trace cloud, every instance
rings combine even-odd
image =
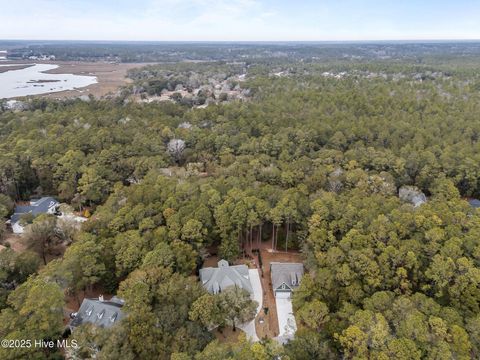
[[[258,14],[262,11],[262,7],[261,3],[255,0],[171,0],[153,0],[149,5],[145,13],[145,18],[149,21],[157,21],[159,20],[171,22],[174,18],[176,25],[189,27],[210,26],[219,30],[227,30],[231,28],[232,24],[254,18],[258,18]]]
[[[378,0],[299,0],[295,2],[286,0],[74,0],[0,0],[0,37],[14,39],[126,40],[246,40],[340,40],[440,38],[480,38],[480,20],[476,15],[480,10],[480,6],[470,0],[457,0],[460,4],[448,7],[432,4],[433,0],[422,2],[405,1],[400,3],[386,2]]]
[[[139,0],[136,7],[119,0],[118,5],[111,1],[111,6],[98,6],[99,2],[91,1],[18,0],[16,6],[9,6],[0,15],[0,22],[5,30],[2,35],[12,38],[63,39],[91,39],[154,40],[202,40],[206,37],[210,40],[226,40],[233,29],[241,35],[245,29],[247,33],[249,24],[262,22],[267,12],[259,1],[251,0]]]

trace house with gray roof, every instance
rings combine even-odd
[[[19,205],[15,206],[14,213],[10,219],[10,223],[12,227],[13,232],[18,234],[24,232],[24,227],[20,223],[21,217],[25,215],[30,214],[34,217],[38,216],[42,214],[54,214],[58,212],[59,202],[52,197],[43,197],[39,199],[32,199],[28,205]]]
[[[468,202],[471,207],[476,208],[480,208],[480,200],[476,199],[468,199]]]
[[[304,273],[304,269],[303,264],[299,263],[289,263],[271,262],[270,267],[272,286],[275,297],[284,298],[290,298],[293,291],[299,286]]]
[[[199,275],[203,287],[211,294],[216,294],[231,286],[236,286],[245,290],[252,294],[253,294],[253,289],[250,280],[248,267],[245,265],[238,265],[230,266],[226,260],[220,260],[216,268],[211,267],[200,269]]]
[[[121,310],[124,304],[123,300],[115,296],[108,300],[104,300],[102,295],[97,299],[84,299],[78,311],[69,315],[72,319],[69,324],[69,327],[72,332],[77,327],[85,323],[90,323],[103,328],[108,328],[119,322],[119,321],[125,317],[124,313]]]
[[[403,201],[411,203],[415,208],[416,208],[427,202],[427,199],[425,194],[416,187],[414,186],[402,186],[399,190],[399,198]]]

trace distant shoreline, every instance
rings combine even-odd
[[[56,65],[59,67],[44,72],[47,74],[68,74],[94,76],[97,78],[97,83],[81,88],[27,96],[30,98],[36,97],[37,98],[63,99],[74,98],[84,95],[92,95],[98,99],[109,94],[114,94],[123,86],[127,85],[132,82],[126,76],[129,69],[140,67],[146,65],[142,63],[115,63],[93,62],[69,61],[10,61],[0,63],[0,73],[12,70],[20,70],[38,64],[45,64]],[[13,99],[20,99],[25,97],[16,97]]]
[[[35,64],[20,64],[16,63],[18,64],[13,64],[10,66],[8,66],[10,64],[5,64],[6,66],[0,66],[0,73],[3,73],[8,71],[21,70],[32,66]]]

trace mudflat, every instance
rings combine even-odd
[[[54,93],[42,95],[40,96],[58,99],[59,98],[65,98],[76,97],[82,95],[92,95],[98,98],[111,94],[115,94],[120,87],[126,85],[132,81],[126,77],[128,69],[144,66],[144,64],[136,63],[114,63],[92,62],[64,62],[56,61],[47,63],[59,65],[59,67],[55,69],[47,71],[47,73],[58,74],[65,73],[69,73],[77,75],[83,75],[96,76],[98,82],[87,87],[74,90],[70,90]]]
[[[119,88],[126,85],[132,81],[126,77],[128,70],[146,65],[142,63],[118,63],[96,62],[76,62],[72,61],[68,62],[62,61],[11,61],[7,62],[2,62],[0,68],[0,73],[12,70],[18,70],[26,68],[35,64],[53,64],[58,65],[58,68],[46,71],[46,73],[55,74],[70,74],[96,76],[98,83],[78,89],[37,95],[32,96],[46,97],[54,99],[61,99],[77,97],[83,95],[92,95],[98,98],[111,94],[115,94]]]
[[[13,70],[19,70],[24,69],[33,65],[34,64],[19,64],[13,65],[7,64],[3,64],[3,66],[0,66],[0,73],[2,73]]]

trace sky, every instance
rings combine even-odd
[[[0,39],[59,40],[200,41],[341,41],[374,40],[480,40],[480,0],[275,0],[0,0]]]

